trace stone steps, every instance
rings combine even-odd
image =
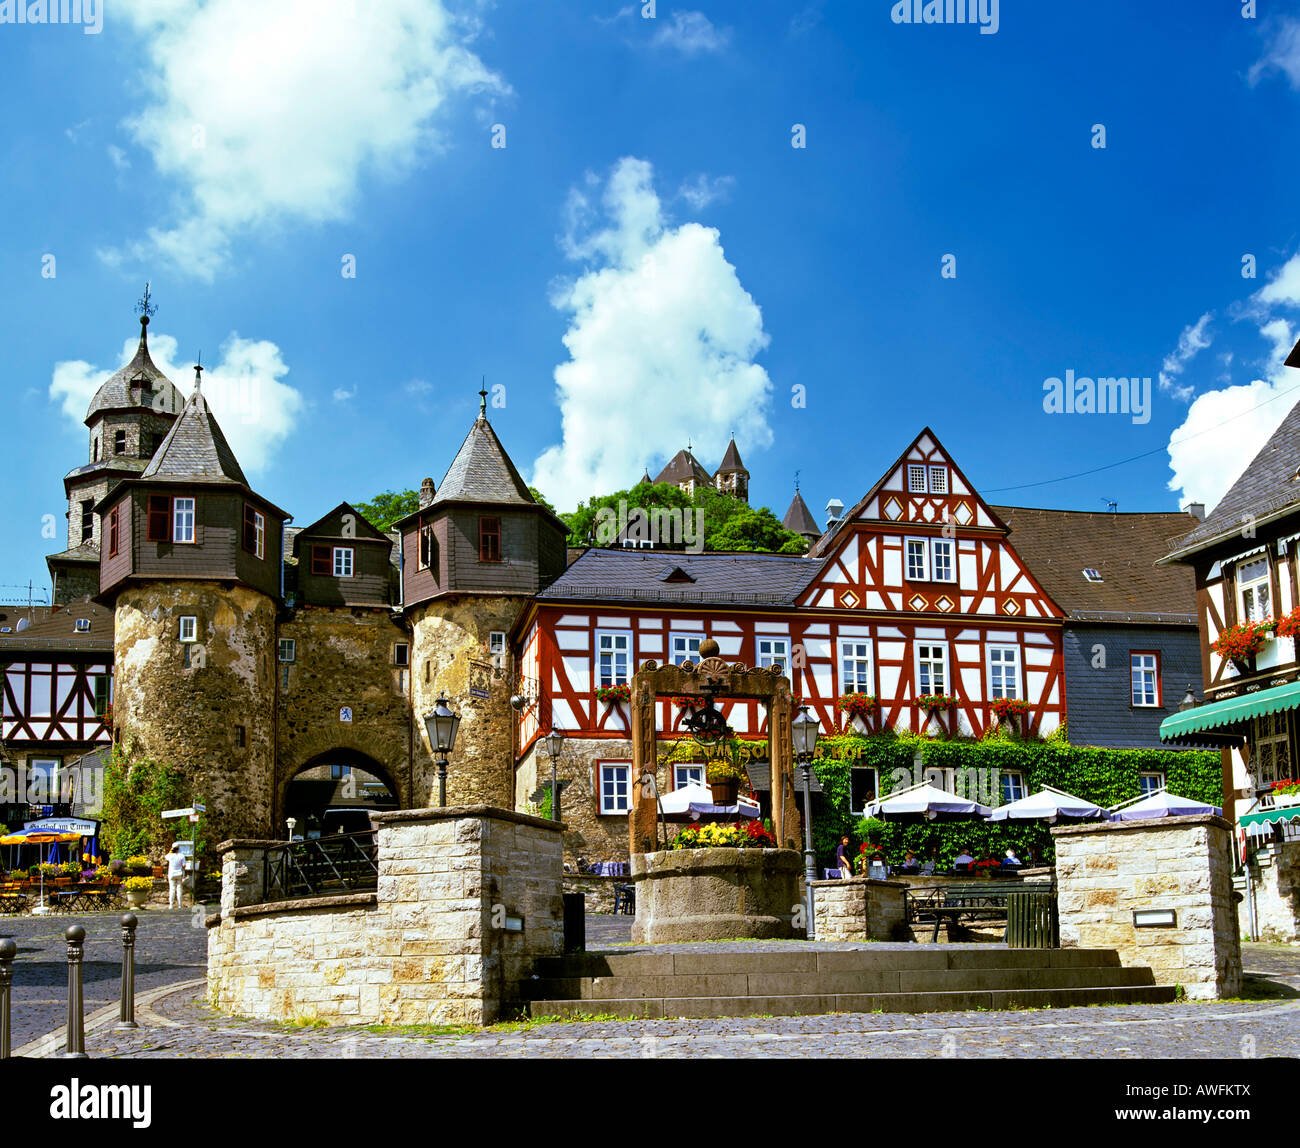
[[[993,946],[924,948],[906,946],[845,950],[755,952],[583,954],[539,960],[534,977],[521,988],[531,1016],[597,1013],[631,1017],[813,1015],[835,1012],[919,1012],[1026,1007],[1062,1007],[1106,1003],[1160,1003],[1174,1000],[1175,988],[1156,985],[1150,968],[1122,968],[1115,950],[1017,950]]]

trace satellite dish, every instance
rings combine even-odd
[[[31,623],[29,618],[24,617],[18,620],[16,627],[16,632],[22,632],[29,627]]]

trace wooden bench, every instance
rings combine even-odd
[[[945,920],[952,926],[964,918],[969,922],[984,920],[1007,920],[1007,899],[1011,894],[1030,892],[1055,892],[1051,882],[998,881],[972,880],[965,882],[936,887],[919,894],[909,890],[907,898],[908,920],[919,923],[935,922],[931,943],[937,943],[939,928]]]

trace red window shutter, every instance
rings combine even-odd
[[[161,495],[149,495],[148,500],[147,527],[147,540],[165,542],[171,540],[171,500],[169,496]]]
[[[256,512],[251,505],[245,503],[243,518],[243,548],[250,553],[256,553]]]
[[[318,575],[332,575],[333,571],[332,558],[332,552],[330,547],[317,545],[312,547],[312,556],[311,565],[312,573]]]
[[[112,557],[117,555],[119,548],[119,507],[113,508],[110,515],[109,526],[109,556]]]

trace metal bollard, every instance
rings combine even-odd
[[[68,976],[67,1037],[64,1058],[86,1058],[84,1047],[83,987],[82,978],[83,947],[86,933],[83,927],[74,925],[66,928],[65,937],[67,946]]]
[[[131,913],[121,917],[123,953],[121,984],[120,1019],[116,1027],[120,1029],[133,1029],[139,1027],[134,1018],[134,964],[135,934],[138,923],[137,917]]]
[[[10,1003],[13,971],[12,963],[16,955],[17,947],[13,940],[0,941],[0,1059],[9,1059],[11,1052]]]

